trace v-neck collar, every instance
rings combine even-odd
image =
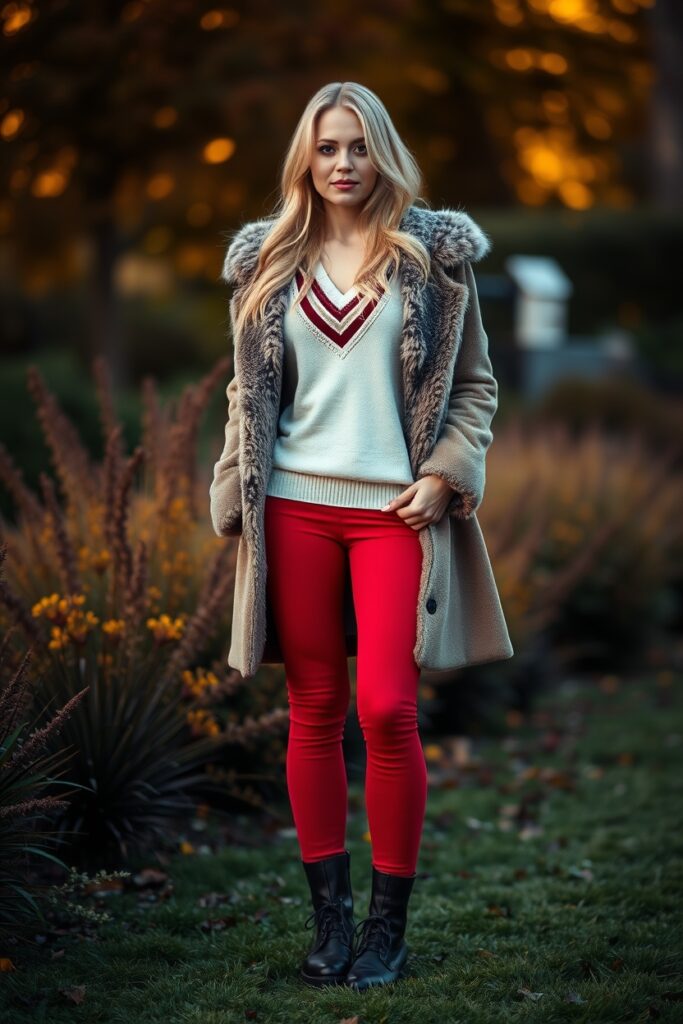
[[[358,288],[354,285],[345,292],[341,292],[329,276],[321,260],[318,260],[314,275],[324,289],[339,306],[343,306],[352,298],[356,295]]]

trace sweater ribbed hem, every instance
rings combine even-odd
[[[409,486],[409,483],[391,483],[332,477],[286,470],[273,467],[266,491],[268,495],[304,501],[347,507],[380,509]]]

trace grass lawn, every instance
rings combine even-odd
[[[569,686],[541,700],[531,721],[511,722],[504,738],[442,744],[443,757],[425,740],[431,784],[417,879],[410,906],[407,938],[410,949],[407,977],[393,986],[356,994],[345,988],[312,989],[299,982],[296,971],[313,935],[302,927],[310,908],[295,837],[288,830],[249,846],[172,857],[165,868],[172,886],[164,890],[130,889],[105,901],[113,922],[45,936],[38,945],[0,951],[13,960],[16,970],[0,975],[0,1020],[10,1022],[165,1022],[300,1022],[326,1024],[357,1018],[358,1024],[531,1021],[623,1022],[683,1020],[680,899],[683,870],[680,787],[683,776],[683,699],[680,680],[665,674],[636,682],[611,678]],[[360,786],[351,784],[349,834],[357,919],[368,913],[370,851]]]

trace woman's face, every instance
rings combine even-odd
[[[374,189],[379,174],[371,163],[366,149],[362,126],[355,112],[345,107],[333,107],[324,111],[318,119],[311,162],[311,171],[314,187],[324,200],[338,206],[351,206],[362,205]],[[355,183],[345,188],[334,183],[346,180]]]

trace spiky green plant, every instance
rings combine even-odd
[[[8,452],[0,447],[0,476],[16,501],[17,523],[7,527],[8,581],[0,583],[0,621],[17,623],[36,652],[36,695],[66,701],[85,686],[88,694],[65,728],[63,738],[76,749],[68,769],[69,778],[82,786],[55,816],[58,834],[78,832],[81,840],[71,857],[111,861],[167,836],[175,820],[192,810],[198,791],[230,788],[206,771],[227,747],[252,742],[257,731],[263,745],[281,746],[280,736],[289,720],[285,708],[237,723],[233,711],[217,705],[236,695],[244,683],[239,674],[226,668],[224,656],[208,665],[203,661],[218,632],[228,633],[237,544],[215,536],[209,524],[207,488],[201,503],[194,446],[200,418],[213,387],[229,366],[223,359],[204,380],[183,392],[175,410],[160,409],[152,380],[145,382],[142,442],[127,458],[104,365],[99,359],[94,365],[106,446],[102,463],[95,462],[35,368],[29,370],[29,382],[52,459],[56,480],[42,472],[40,497],[27,486]],[[198,683],[215,678],[211,692],[195,693]],[[231,795],[240,796],[239,782],[234,782]]]
[[[45,824],[54,812],[68,808],[67,794],[75,783],[59,779],[59,770],[68,762],[71,752],[65,747],[54,742],[63,730],[84,696],[85,689],[75,694],[48,719],[46,707],[30,720],[31,699],[28,669],[32,652],[28,650],[13,671],[8,665],[10,633],[0,643],[0,937],[16,930],[24,923],[43,916],[41,904],[46,898],[46,888],[34,878],[38,860],[50,860],[66,870],[67,866],[53,852],[60,839]],[[5,548],[0,546],[0,570],[5,556]]]

